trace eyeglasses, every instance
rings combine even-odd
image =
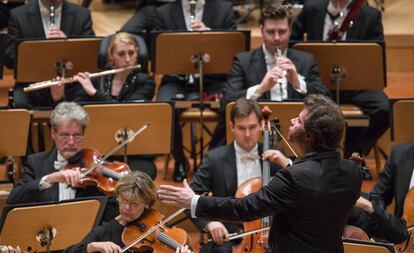
[[[137,202],[126,200],[121,198],[117,198],[118,203],[123,206],[128,206],[133,209],[137,209],[147,204],[144,202]]]
[[[59,134],[58,137],[60,140],[65,142],[69,140],[70,139],[71,139],[76,142],[78,142],[82,140],[83,140],[84,136],[83,136],[79,134],[72,135],[68,134]]]

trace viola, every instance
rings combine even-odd
[[[79,171],[81,175],[80,183],[82,187],[91,186],[95,186],[102,192],[107,195],[115,195],[115,187],[118,180],[124,175],[130,173],[130,168],[126,163],[114,161],[115,162],[109,162],[102,159],[102,155],[96,150],[91,148],[84,148],[80,153],[80,158],[74,163],[69,162],[66,166],[66,169],[71,169]]]
[[[168,228],[164,226],[159,226],[154,232],[149,234],[144,238],[129,248],[134,252],[140,252],[151,251],[154,253],[170,253],[168,252],[174,253],[178,247],[180,247],[186,244],[188,240],[188,235],[185,230],[178,228]],[[163,215],[154,209],[147,209],[138,220],[126,226],[122,234],[122,240],[125,245],[130,245],[138,238],[145,234],[149,231],[163,220]]]

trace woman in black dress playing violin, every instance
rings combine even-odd
[[[127,230],[128,226],[138,226],[139,229],[148,230],[150,225],[154,225],[159,221],[154,221],[154,224],[147,224],[143,221],[149,213],[155,212],[151,209],[156,199],[156,188],[150,177],[144,173],[136,171],[121,178],[118,182],[116,188],[116,194],[119,205],[119,216],[112,220],[100,226],[94,228],[79,244],[69,247],[65,252],[71,253],[82,252],[122,253],[122,249],[128,242],[126,238]],[[182,247],[173,248],[172,251],[185,253],[189,252],[188,246],[181,245]],[[146,251],[138,248],[134,251],[144,252]],[[147,249],[152,251],[150,244]]]

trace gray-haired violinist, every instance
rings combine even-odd
[[[158,191],[158,196],[164,203],[189,208],[193,217],[216,220],[248,221],[262,217],[273,215],[268,241],[271,252],[290,252],[294,253],[311,252],[322,252],[333,253],[343,251],[342,236],[343,229],[349,214],[359,196],[362,179],[358,166],[352,161],[341,159],[338,148],[344,126],[344,120],[340,109],[330,98],[320,95],[308,95],[304,101],[304,108],[297,117],[291,120],[288,137],[290,141],[298,144],[304,156],[296,160],[288,168],[279,170],[267,185],[241,199],[226,197],[211,197],[196,195],[184,180],[184,188],[167,185],[161,185]]]
[[[309,0],[304,3],[303,9],[294,23],[292,27],[292,40],[305,40],[304,33],[308,41],[316,40],[319,41],[329,39],[329,35],[339,27],[347,17],[352,19],[348,26],[345,26],[340,36],[340,40],[361,41],[384,41],[382,21],[381,23],[381,12],[365,4],[359,5],[362,0]],[[382,90],[364,90],[362,86],[361,90],[353,91],[340,91],[340,103],[350,103],[359,107],[363,112],[369,116],[369,127],[348,128],[346,136],[344,158],[350,157],[353,152],[357,152],[364,156],[367,155],[378,139],[383,135],[390,125],[389,114],[389,103],[388,98]],[[371,176],[367,167],[364,167],[364,178],[369,179]]]
[[[8,205],[9,204],[47,202],[53,201],[53,202],[84,197],[99,196],[104,195],[94,186],[90,186],[78,188],[81,182],[80,176],[80,172],[76,170],[67,169],[67,163],[74,163],[81,164],[84,132],[89,122],[89,117],[85,110],[80,106],[73,102],[62,102],[53,110],[50,117],[51,131],[51,136],[56,146],[50,150],[29,155],[24,166],[22,174],[19,180],[10,193],[7,200]],[[116,215],[116,206],[111,207],[104,213],[106,221]],[[114,198],[113,201],[109,201],[111,205],[116,202]]]

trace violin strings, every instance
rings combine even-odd
[[[175,249],[182,246],[181,244],[180,244],[172,238],[166,234],[162,232],[161,232],[156,235],[157,239],[158,239],[166,244],[171,247]]]

